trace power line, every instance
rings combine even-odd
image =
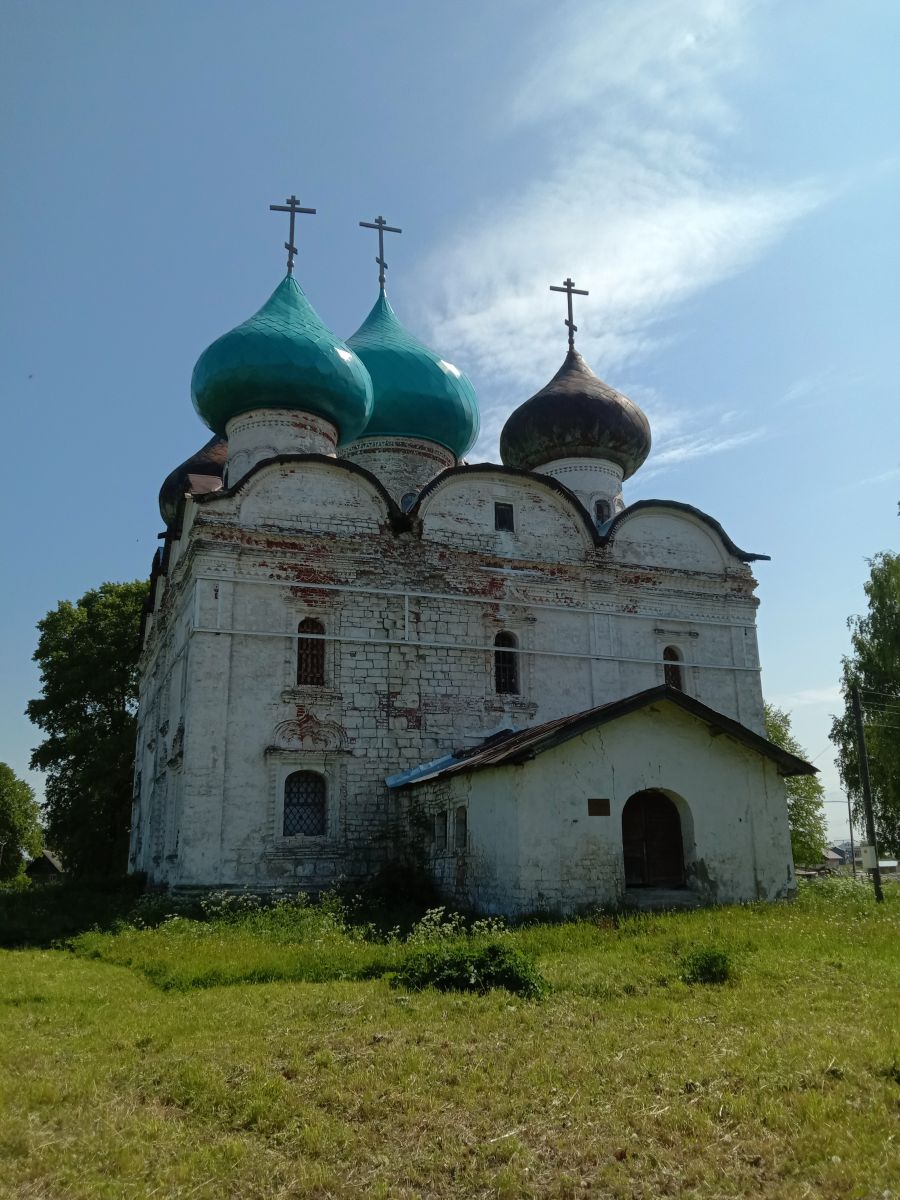
[[[816,756],[808,760],[813,765],[817,759],[829,749],[830,743],[818,752]]]

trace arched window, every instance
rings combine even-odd
[[[413,492],[408,492],[402,496],[400,503],[401,510],[404,512],[408,512],[414,505],[417,499],[417,493]]]
[[[494,642],[495,648],[494,655],[495,691],[499,694],[519,694],[518,656],[515,650],[517,646],[517,638],[511,633],[504,631],[497,634]]]
[[[675,647],[667,646],[663,652],[665,682],[668,686],[680,691],[684,691],[683,676],[680,653]]]
[[[609,501],[604,499],[596,499],[594,505],[594,509],[595,521],[598,526],[603,524],[611,518],[611,507]]]
[[[654,791],[645,791],[632,795],[624,806],[622,817],[622,835],[626,886],[679,887],[684,885],[685,877],[683,841],[680,815],[674,802],[665,794]]]
[[[313,618],[306,618],[298,625],[297,664],[297,685],[306,685],[323,686],[325,682],[325,641],[320,637],[326,633],[322,622]],[[309,635],[321,635],[317,637]]]
[[[326,832],[326,787],[324,777],[318,773],[307,771],[292,772],[286,779],[284,786],[283,835],[287,837],[298,836],[324,836]]]

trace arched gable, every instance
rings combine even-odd
[[[236,514],[243,526],[275,525],[292,529],[365,533],[378,531],[386,524],[407,527],[408,521],[377,478],[355,463],[318,454],[287,454],[261,461],[230,488],[194,497],[195,503],[216,505]]]
[[[707,571],[720,571],[734,558],[744,563],[759,560],[768,560],[769,556],[745,551],[736,545],[716,520],[701,510],[679,501],[642,500],[626,508],[602,529],[602,544],[608,547],[613,557],[626,561]]]
[[[563,485],[551,477],[490,464],[455,467],[441,474],[423,490],[409,516],[420,519],[423,540],[440,542],[503,557],[558,561],[580,559],[599,542],[593,522],[579,500]]]

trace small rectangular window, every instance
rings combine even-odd
[[[513,532],[515,531],[514,516],[514,509],[511,503],[495,502],[494,508],[495,530]]]
[[[610,800],[607,798],[588,798],[588,816],[610,816]]]
[[[325,634],[325,625],[315,618],[307,618],[300,622],[298,626],[296,681],[298,685],[324,686],[325,682],[325,643],[323,639]]]
[[[447,812],[444,811],[435,815],[434,820],[434,843],[435,851],[440,853],[446,851],[447,845]]]
[[[457,852],[465,852],[467,845],[467,809],[463,807],[456,808],[454,827],[454,847]]]

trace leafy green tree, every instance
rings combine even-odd
[[[140,614],[149,590],[147,582],[105,583],[73,602],[62,601],[38,623],[39,639],[34,658],[41,668],[42,696],[28,703],[27,715],[47,736],[32,754],[31,767],[48,772],[45,797],[47,842],[59,851],[67,870],[76,875],[116,876],[126,871],[135,743]]]
[[[793,857],[796,864],[815,865],[822,862],[826,846],[826,823],[824,809],[824,788],[816,776],[795,776],[784,779]],[[790,714],[767,703],[765,707],[765,729],[767,738],[783,749],[801,758],[806,758],[806,752],[792,735]]]
[[[833,719],[830,737],[836,747],[839,771],[852,803],[855,822],[865,828],[855,725],[851,704],[851,688],[859,687],[864,714],[865,736],[877,838],[880,852],[900,856],[900,554],[882,553],[870,561],[870,576],[864,587],[868,603],[867,615],[850,617],[848,623],[851,633],[851,654],[842,660],[842,688],[845,705],[843,714]]]
[[[5,763],[0,762],[0,880],[12,879],[24,871],[25,862],[23,853],[33,857],[40,853],[43,845],[39,805],[35,800],[33,790],[27,782],[18,778],[12,769]]]

